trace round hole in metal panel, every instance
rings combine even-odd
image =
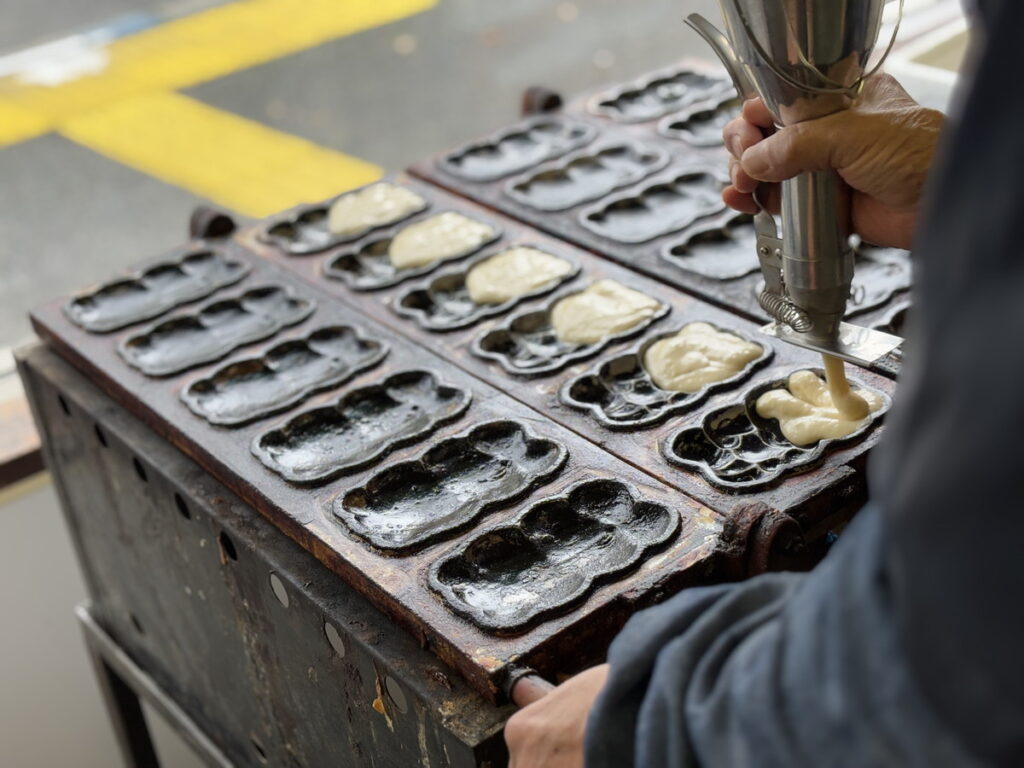
[[[69,407],[66,401],[62,395],[58,394],[58,400],[61,408],[65,414],[65,415],[70,416],[71,412]]]
[[[270,575],[269,579],[272,590],[275,596],[282,605],[286,609],[289,605],[289,598],[283,582],[281,580],[273,571]]]
[[[145,468],[137,457],[133,457],[133,465],[136,473],[139,478],[144,482],[148,482],[147,474]]]
[[[406,697],[400,685],[392,677],[388,676],[385,679],[385,686],[389,697],[395,705],[398,710],[403,713],[407,712],[408,706]]]
[[[94,432],[97,440],[103,448],[108,448],[108,443],[105,434],[99,425],[95,423],[94,428]]]
[[[218,534],[217,540],[221,555],[221,562],[226,563],[228,559],[233,561],[237,561],[238,557],[236,549],[232,539],[226,532],[222,531]],[[287,608],[287,599],[284,603]],[[273,574],[272,576],[272,584],[273,582]]]
[[[346,651],[343,639],[335,626],[329,622],[325,622],[324,626],[324,630],[330,644],[337,654],[339,658],[344,658]]]
[[[180,494],[174,492],[174,501],[179,513],[186,519],[191,519],[191,513],[186,503]]]

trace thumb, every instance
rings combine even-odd
[[[835,121],[823,118],[785,127],[746,150],[740,160],[741,167],[747,174],[758,181],[779,182],[792,178],[802,173],[836,168],[837,150],[845,141]]]

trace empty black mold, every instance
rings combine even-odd
[[[486,512],[504,507],[545,483],[560,471],[567,458],[567,451],[560,443],[532,436],[522,424],[509,421],[497,421],[476,426],[466,434],[444,440],[413,460],[396,464],[379,471],[363,486],[354,489],[334,501],[334,514],[358,535],[382,550],[402,550],[427,544],[445,538],[475,521]]]
[[[898,336],[903,337],[906,335],[906,325],[911,306],[910,301],[903,301],[889,311],[883,319],[875,326],[878,330]]]
[[[517,313],[504,323],[474,340],[471,351],[479,357],[497,362],[509,373],[514,375],[535,376],[551,374],[571,364],[595,355],[609,345],[638,335],[670,311],[670,306],[662,302],[655,314],[645,321],[625,331],[608,336],[593,344],[573,344],[558,340],[550,319],[551,311],[557,302],[580,291],[569,291],[551,300],[545,308]]]
[[[895,296],[909,290],[912,282],[912,271],[909,253],[904,250],[863,245],[857,249],[855,260],[855,272],[850,301],[847,308],[846,317],[852,317],[885,305]]]
[[[639,243],[683,229],[701,218],[722,211],[725,206],[721,199],[722,181],[711,171],[688,171],[670,180],[657,182],[580,212],[579,220],[582,226],[601,236],[623,243]]]
[[[658,130],[664,136],[680,140],[697,147],[717,147],[723,144],[722,132],[725,125],[740,114],[742,104],[741,100],[730,96],[712,105],[697,105],[678,114],[667,117],[659,123]]]
[[[126,338],[117,349],[126,362],[151,376],[171,375],[219,359],[238,347],[268,338],[284,327],[298,323],[310,315],[316,306],[314,301],[295,296],[290,289],[276,286],[263,286],[248,290],[237,296],[208,303],[196,311],[170,318],[140,333]]]
[[[542,619],[568,611],[591,592],[595,585],[636,566],[651,552],[667,543],[680,528],[680,514],[664,506],[642,498],[630,486],[615,480],[602,479],[580,482],[565,494],[532,505],[513,524],[488,530],[437,563],[431,570],[430,583],[454,612],[495,634],[513,634]]]
[[[316,330],[304,337],[285,341],[272,347],[262,355],[229,363],[208,376],[192,382],[181,394],[182,401],[195,413],[213,424],[228,426],[240,425],[288,409],[304,400],[313,393],[337,386],[381,361],[387,355],[388,347],[380,342],[362,337],[358,331],[348,326],[327,326]]]
[[[450,331],[470,326],[485,318],[503,314],[522,302],[546,294],[575,277],[580,271],[579,265],[564,254],[557,254],[558,258],[568,261],[573,265],[572,271],[531,292],[499,304],[478,304],[472,301],[466,286],[466,276],[475,265],[497,254],[487,254],[470,262],[466,266],[448,271],[423,284],[413,286],[399,296],[391,306],[397,314],[413,319],[420,327],[432,331]],[[522,246],[545,250],[528,244],[518,244],[507,248]]]
[[[694,229],[684,242],[667,246],[662,252],[662,258],[683,269],[713,279],[724,280],[735,279],[760,271],[760,266],[756,250],[756,234],[751,216],[744,214],[731,214],[725,222],[715,221]]]
[[[788,377],[758,384],[746,393],[739,403],[713,410],[706,415],[701,426],[685,429],[668,437],[662,444],[663,453],[670,463],[698,473],[711,484],[727,491],[751,492],[773,485],[788,476],[809,470],[819,463],[829,450],[858,441],[875,427],[890,405],[890,397],[850,379],[857,388],[877,392],[884,402],[864,426],[845,438],[822,440],[810,446],[798,447],[782,436],[777,420],[763,418],[756,413],[756,400],[764,393],[772,389],[787,388]],[[817,376],[824,378],[824,372],[816,369]]]
[[[506,185],[506,194],[528,207],[546,211],[560,211],[600,198],[620,187],[636,183],[667,165],[669,157],[664,149],[637,142],[620,142],[595,151],[588,152],[511,181]]]
[[[425,201],[419,208],[398,219],[342,235],[331,233],[328,227],[328,213],[331,206],[339,197],[322,203],[304,206],[279,218],[270,224],[260,233],[259,238],[263,241],[276,246],[291,255],[300,256],[316,253],[341,244],[359,239],[375,229],[393,225],[429,208],[429,203]]]
[[[74,297],[65,305],[65,313],[74,323],[91,332],[109,332],[143,321],[152,319],[177,306],[204,298],[216,291],[239,281],[250,271],[250,267],[242,261],[228,257],[220,248],[210,248],[192,251],[178,258],[159,263],[125,277],[104,284],[92,291]]]
[[[727,79],[713,77],[687,68],[677,68],[672,70],[662,71],[598,94],[590,101],[590,112],[621,122],[639,122],[652,120],[699,103],[718,103],[723,95],[736,93]]]
[[[387,288],[408,280],[428,274],[444,264],[459,260],[480,250],[501,237],[501,229],[490,222],[482,222],[493,230],[493,236],[476,246],[435,262],[418,267],[401,269],[394,267],[388,255],[392,239],[399,233],[397,228],[384,237],[364,242],[325,261],[323,271],[326,277],[344,282],[351,289],[359,291],[369,291]]]
[[[754,371],[764,366],[773,356],[773,349],[763,342],[756,342],[762,349],[762,354],[733,377],[707,385],[695,393],[687,393],[662,389],[655,384],[643,365],[644,356],[651,345],[660,340],[675,335],[681,328],[645,340],[631,350],[606,360],[587,372],[566,382],[560,390],[560,399],[567,405],[576,409],[589,412],[604,426],[610,429],[639,429],[651,427],[674,415],[684,413],[696,407],[713,393],[730,389],[747,380]],[[716,326],[717,330],[733,334],[747,341],[753,341],[737,331]]]
[[[288,480],[297,483],[321,482],[371,464],[397,447],[417,441],[442,425],[461,416],[469,405],[471,397],[469,392],[439,382],[433,374],[423,371],[407,371],[392,375],[381,383],[355,389],[347,393],[334,403],[302,412],[280,426],[255,437],[251,451],[269,468]]]
[[[452,152],[439,160],[440,167],[451,174],[477,182],[494,180],[523,170],[583,146],[594,138],[596,129],[578,121],[556,116],[538,116],[509,127],[482,141],[473,143]]]

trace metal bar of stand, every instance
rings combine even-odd
[[[143,700],[163,717],[204,762],[209,768],[233,768],[234,764],[230,762],[217,746],[173,699],[147,674],[133,660],[99,625],[92,616],[87,603],[76,606],[75,612],[86,642],[87,649],[98,679],[121,752],[127,768],[159,768],[160,764],[141,705]]]

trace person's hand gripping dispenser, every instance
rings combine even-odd
[[[867,62],[879,35],[884,0],[720,0],[726,27],[726,35],[696,13],[686,21],[714,48],[744,99],[760,96],[781,127],[848,109],[866,76]],[[834,171],[806,173],[781,184],[781,238],[772,215],[763,209],[755,218],[758,254],[765,285],[758,302],[774,321],[763,330],[781,339],[867,367],[903,343],[899,337],[842,322],[854,274],[854,249],[850,236],[850,190]]]

